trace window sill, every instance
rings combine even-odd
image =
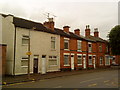
[[[56,51],[56,49],[51,49],[51,51]]]
[[[83,52],[81,50],[77,50],[79,52]]]
[[[69,49],[65,49],[63,50],[69,51]]]
[[[22,46],[28,46],[28,44],[22,44]]]
[[[28,68],[28,66],[20,66],[23,68]]]
[[[81,66],[83,64],[78,64],[76,65]]]
[[[63,65],[66,66],[71,66],[69,65]]]
[[[55,67],[59,65],[57,65],[49,65],[49,67]]]

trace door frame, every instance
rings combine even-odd
[[[96,67],[96,55],[93,55],[93,66],[95,70]]]
[[[39,71],[38,68],[39,56],[40,55],[34,55],[33,62],[33,73],[39,73],[38,72]],[[34,68],[35,64],[35,59],[37,62],[37,69],[36,67],[37,71],[37,72],[35,72],[35,66]]]
[[[41,72],[42,74],[46,74],[46,70],[47,72],[46,67],[46,55],[42,55],[41,63],[42,61],[41,66]]]
[[[74,62],[74,54],[72,52],[71,57],[71,70],[74,70],[75,69]]]
[[[87,55],[83,54],[83,69],[86,69],[87,68],[86,61],[86,56]],[[84,58],[85,58],[85,59],[84,60]],[[84,62],[85,62],[85,63],[84,64]]]

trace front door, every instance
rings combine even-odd
[[[74,70],[74,55],[71,55],[71,70]]]
[[[93,63],[95,69],[96,67],[96,58],[97,57],[93,56]]]
[[[38,57],[35,57],[34,59],[33,72],[34,73],[38,73]]]
[[[86,56],[83,56],[83,68],[86,69]]]
[[[46,74],[46,55],[42,55],[42,74]]]

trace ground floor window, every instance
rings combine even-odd
[[[57,56],[49,56],[49,66],[56,66],[57,64]]]
[[[21,62],[21,67],[28,67],[28,57],[22,57]]]
[[[82,56],[78,55],[77,58],[78,65],[82,65]]]
[[[104,57],[100,56],[100,65],[103,65],[103,58]]]
[[[69,55],[64,55],[64,65],[69,65]]]
[[[92,65],[92,56],[89,56],[89,65]]]
[[[105,56],[105,63],[106,65],[110,65],[110,61],[109,56]]]

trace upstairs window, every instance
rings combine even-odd
[[[102,44],[99,44],[99,52],[102,52]]]
[[[22,45],[28,45],[29,43],[29,36],[25,35],[23,35],[22,38]]]
[[[88,43],[88,52],[92,52],[92,43]]]
[[[51,49],[54,50],[55,50],[55,40],[56,42],[55,37],[51,37]]]
[[[64,49],[67,49],[68,51],[69,47],[69,40],[68,39],[64,39]]]
[[[77,40],[77,47],[78,51],[81,51],[81,41],[79,40]]]

